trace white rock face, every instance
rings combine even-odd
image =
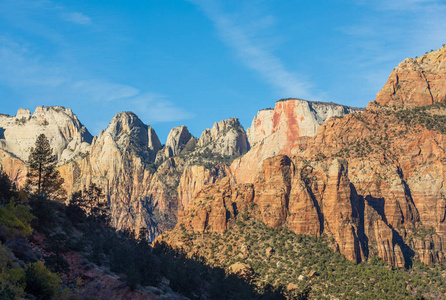
[[[118,114],[114,117],[105,131],[101,131],[99,136],[95,137],[92,146],[92,154],[98,159],[104,158],[103,164],[107,165],[112,158],[119,161],[121,156],[126,155],[136,155],[147,161],[154,161],[156,155],[161,148],[161,144],[157,135],[151,126],[145,125],[133,112],[123,112]],[[129,151],[133,153],[125,153]]]
[[[195,140],[197,140],[189,132],[186,126],[182,125],[177,127],[172,128],[167,138],[166,144],[162,150],[158,154],[156,158],[156,162],[158,163],[166,159],[177,155],[181,153],[181,151],[185,148],[187,144]]]
[[[258,111],[252,122],[251,125],[246,131],[249,143],[252,148],[256,143],[260,141],[273,132],[273,119],[272,117],[274,113],[274,109],[266,109]]]
[[[150,156],[150,160],[153,161],[154,161],[158,152],[162,147],[162,145],[154,129],[150,126],[149,125],[147,129],[148,135],[148,145]]]
[[[152,127],[146,125],[132,112],[123,112],[117,114],[112,120],[106,130],[98,136],[98,141],[106,136],[108,136],[117,144],[118,148],[122,150],[131,145],[136,152],[148,152],[150,157],[154,158],[156,154],[161,148],[161,144],[157,135]],[[140,153],[144,155],[147,153]]]
[[[279,154],[290,155],[297,155],[300,148],[301,137],[311,137],[315,136],[320,125],[324,123],[329,117],[341,116],[358,110],[359,109],[332,103],[314,102],[298,99],[289,99],[277,101],[274,109],[261,110],[254,118],[252,122],[252,126],[247,130],[248,138],[251,147],[250,151],[240,158],[234,161],[231,165],[231,171],[238,183],[253,183],[255,174],[260,170],[263,160]]]
[[[93,182],[102,188],[110,206],[112,225],[119,229],[124,228],[148,228],[149,232],[154,235],[159,234],[156,224],[152,222],[148,215],[147,202],[152,198],[149,189],[154,171],[150,165],[161,147],[161,143],[152,127],[145,125],[133,112],[123,112],[116,115],[112,120],[106,130],[102,130],[99,135],[95,137],[91,145],[90,155],[84,159],[67,164],[61,167],[61,173],[65,179],[68,191],[79,190]]]
[[[315,136],[320,125],[328,119],[332,117],[338,117],[358,110],[359,109],[333,103],[316,102],[298,99],[289,99],[285,100],[277,101],[274,109],[260,110],[253,120],[251,126],[247,131],[248,139],[251,146],[253,146],[267,137],[277,132],[292,128],[297,129],[298,136],[306,136],[311,137]]]
[[[231,119],[223,120],[213,125],[212,129],[207,129],[202,133],[200,138],[198,141],[197,146],[205,149],[209,149],[211,152],[220,154],[224,156],[229,156],[240,155],[248,151],[249,147],[246,133],[236,117]]]
[[[12,154],[23,161],[27,161],[29,154],[30,148],[34,146],[37,136],[43,133],[47,136],[53,149],[55,154],[61,163],[74,158],[74,157],[88,153],[92,137],[88,130],[78,121],[77,116],[72,113],[71,109],[58,106],[48,107],[38,106],[32,115],[28,109],[19,109],[16,116],[0,115],[0,149]]]

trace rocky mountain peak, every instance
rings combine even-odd
[[[30,110],[21,108],[17,111],[16,117],[19,118],[23,118],[21,117],[28,118],[32,115],[31,114]]]
[[[116,114],[110,123],[105,131],[114,137],[118,137],[124,133],[130,134],[132,131],[136,131],[138,127],[139,128],[143,129],[148,127],[138,118],[138,116],[132,112],[123,112]],[[144,138],[141,136],[142,140]]]
[[[88,152],[89,145],[93,138],[84,125],[79,122],[76,115],[74,115],[71,109],[58,106],[49,106],[51,107],[38,106],[32,115],[28,109],[19,109],[16,116],[9,116],[3,115],[0,119],[0,148],[17,157],[23,161],[27,160],[30,148],[34,146],[36,137],[40,134],[44,134],[48,137],[55,154],[60,161],[68,160],[79,154]]]
[[[156,154],[161,148],[161,143],[155,131],[152,127],[145,124],[141,121],[137,115],[132,112],[123,112],[116,114],[105,131],[100,134],[97,140],[102,140],[105,136],[109,136],[117,145],[121,152],[128,147],[131,146],[143,156],[147,156],[152,162],[155,158]]]
[[[207,129],[202,133],[198,142],[198,147],[207,148],[211,151],[225,156],[241,155],[249,150],[249,145],[246,133],[239,121],[238,118],[232,118],[215,123],[211,129]]]
[[[400,63],[391,73],[386,83],[381,91],[376,95],[376,102],[382,106],[395,106],[399,108],[406,108],[430,105],[436,102],[444,102],[446,99],[446,72],[446,45],[437,50],[427,53],[421,57],[415,58],[409,58]]]
[[[180,153],[182,149],[189,141],[192,137],[186,126],[182,125],[177,127],[172,128],[167,138],[166,145],[166,149],[169,149],[169,151],[172,155],[169,156],[174,156]]]

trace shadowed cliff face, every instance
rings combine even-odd
[[[397,257],[388,254],[393,246],[395,254],[401,250],[406,255],[406,259],[415,252],[416,257],[427,264],[444,261],[445,237],[443,217],[445,213],[443,184],[445,177],[444,169],[446,140],[444,134],[419,125],[408,125],[398,117],[400,111],[384,108],[373,107],[360,115],[350,115],[343,118],[330,120],[320,128],[317,136],[309,144],[307,149],[303,154],[306,159],[314,160],[324,156],[326,161],[339,157],[348,160],[348,178],[355,191],[355,198],[365,207],[363,219],[364,231],[369,243],[369,247],[378,252],[380,257],[391,263],[398,261]],[[444,108],[432,108],[437,113],[446,109]],[[432,118],[434,123],[436,118],[433,113]]]

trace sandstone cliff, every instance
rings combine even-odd
[[[29,149],[34,146],[36,137],[42,133],[49,137],[50,144],[61,163],[86,154],[89,150],[89,145],[92,140],[92,136],[72,112],[71,109],[57,106],[51,107],[38,106],[32,115],[28,109],[19,109],[15,116],[0,115],[0,149],[10,153],[24,161],[28,160]]]
[[[209,150],[210,152],[217,153],[223,156],[234,156],[246,153],[249,149],[249,145],[246,133],[236,117],[230,119],[221,121],[217,123],[210,129],[206,129],[201,135],[197,146],[202,148],[202,151]]]
[[[60,167],[61,174],[64,178],[67,191],[73,191],[81,189],[87,186],[91,183],[95,183],[102,188],[107,196],[110,206],[113,223],[116,228],[126,228],[133,227],[137,229],[149,226],[150,221],[148,215],[151,212],[147,209],[148,201],[146,190],[152,179],[154,170],[150,168],[150,161],[157,154],[153,151],[159,149],[160,143],[152,128],[142,123],[140,119],[134,114],[129,112],[125,112],[116,115],[110,123],[106,130],[100,132],[99,136],[95,137],[91,145],[91,149],[88,156],[81,160],[73,161]]]
[[[252,182],[256,173],[260,170],[263,160],[278,154],[293,155],[297,154],[306,144],[306,139],[301,137],[311,137],[315,136],[320,125],[328,119],[332,117],[339,117],[352,112],[362,110],[332,103],[313,102],[299,99],[287,99],[276,102],[275,109],[261,110],[254,118],[250,127],[247,131],[249,142],[251,146],[251,150],[245,155],[232,163],[231,170],[237,182]]]
[[[310,101],[299,99],[284,99],[276,102],[274,109],[270,109],[260,110],[253,120],[251,126],[247,131],[247,133],[250,145],[253,146],[259,142],[272,135],[278,135],[277,139],[284,143],[279,149],[294,146],[285,144],[292,140],[289,135],[298,134],[294,137],[305,136],[313,137],[317,132],[318,127],[331,117],[338,117],[353,112],[361,110],[359,109],[333,103],[319,102]]]
[[[392,71],[387,82],[381,91],[377,94],[376,101],[381,105],[401,107],[410,107],[430,105],[436,102],[442,102],[446,100],[446,82],[444,76],[446,72],[446,45],[437,50],[426,54],[418,58],[408,58],[402,62]]]
[[[0,168],[6,171],[10,177],[17,183],[19,187],[23,187],[26,181],[26,176],[27,172],[26,163],[28,159],[30,148],[35,145],[35,141],[37,136],[42,133],[49,137],[50,144],[59,160],[59,164],[66,163],[71,160],[81,159],[89,154],[92,136],[72,112],[71,109],[58,106],[50,107],[38,106],[32,115],[28,109],[19,109],[16,116],[0,115]]]

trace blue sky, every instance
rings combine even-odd
[[[0,113],[15,115],[19,107],[33,110],[40,105],[59,105],[71,108],[94,135],[106,127],[114,115],[122,111],[134,111],[146,124],[153,125],[163,143],[172,126],[186,125],[195,137],[221,119],[238,117],[245,128],[249,127],[252,119],[259,109],[274,106],[276,100],[292,97],[323,101],[330,101],[353,106],[364,106],[373,99],[386,81],[392,69],[405,58],[419,56],[446,43],[446,2],[442,0],[341,0],[337,1],[325,0],[302,1],[292,0],[144,0],[125,1],[105,0],[50,1],[46,0],[0,0]]]

